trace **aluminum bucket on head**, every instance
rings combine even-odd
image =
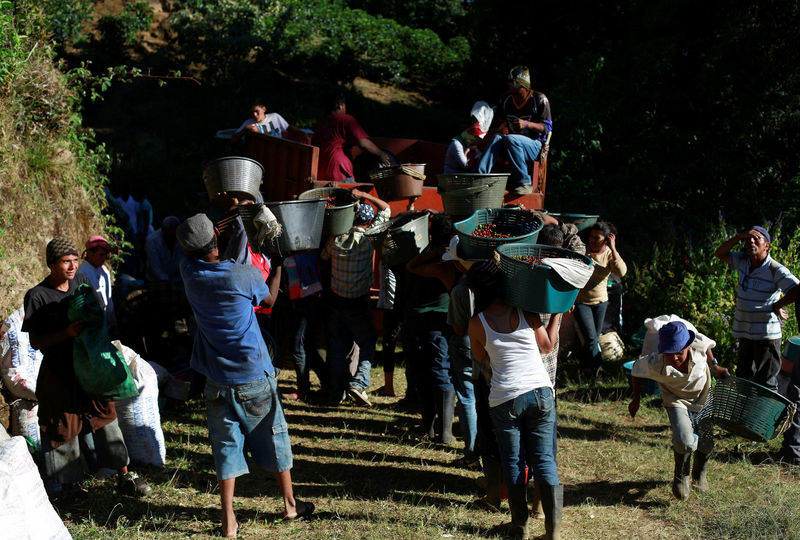
[[[247,158],[235,156],[220,158],[212,161],[206,165],[203,171],[203,180],[210,200],[214,199],[217,193],[226,192],[231,195],[256,201],[258,197],[263,174],[263,167],[257,161]]]
[[[349,232],[353,225],[355,215],[357,211],[356,199],[352,194],[350,190],[345,188],[327,187],[312,189],[301,193],[298,197],[299,200],[317,199],[321,198],[326,200],[325,217],[323,228],[323,234],[328,235],[335,236]],[[328,199],[333,196],[336,199],[333,206],[327,206]]]
[[[271,241],[265,242],[264,248],[268,253],[283,256],[298,252],[319,248],[321,240],[325,214],[326,199],[316,199],[274,202],[268,202],[264,204],[273,213],[283,229],[281,235]]]

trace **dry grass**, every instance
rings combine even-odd
[[[86,179],[97,175],[84,160],[74,156],[81,154],[70,123],[72,96],[64,77],[52,62],[48,53],[39,44],[31,48],[29,58],[0,91],[0,201],[0,315],[3,319],[21,305],[24,293],[47,274],[44,255],[46,243],[55,235],[67,236],[80,247],[89,236],[104,231],[104,223],[98,212],[98,186],[88,188]]]
[[[276,484],[269,475],[254,471],[237,482],[236,508],[243,538],[498,538],[496,527],[510,519],[505,503],[501,514],[471,508],[469,503],[480,495],[474,481],[480,474],[457,469],[449,464],[459,456],[459,447],[436,444],[415,434],[415,416],[396,407],[397,399],[376,397],[373,409],[344,406],[336,408],[285,400],[295,459],[293,473],[296,495],[315,501],[317,514],[314,520],[293,523],[280,521]],[[800,490],[796,470],[783,469],[767,460],[766,464],[752,465],[764,459],[767,448],[718,433],[718,454],[710,464],[711,493],[681,502],[673,500],[670,490],[672,460],[667,419],[657,400],[644,405],[635,422],[626,417],[626,401],[605,401],[592,404],[562,399],[559,404],[559,471],[565,487],[564,539],[622,538],[792,538],[800,532],[795,510]],[[216,483],[201,401],[191,401],[186,408],[169,410],[164,417],[169,459],[165,470],[139,469],[158,487],[148,501],[117,498],[108,481],[92,480],[92,495],[88,506],[73,508],[63,515],[75,538],[165,538],[214,536],[219,525]],[[294,374],[283,372],[280,380],[283,393],[293,391]],[[535,536],[544,533],[541,520],[531,524]],[[374,387],[379,386],[380,370],[373,370]]]

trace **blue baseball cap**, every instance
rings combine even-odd
[[[771,238],[769,233],[768,232],[765,227],[757,225],[753,225],[755,226],[751,226],[749,230],[754,230],[760,233],[765,238],[767,242],[771,242]]]

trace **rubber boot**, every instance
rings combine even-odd
[[[531,513],[533,518],[538,519],[544,519],[545,515],[543,509],[541,494],[540,483],[535,483],[532,491],[531,508]]]
[[[690,494],[690,469],[692,452],[682,454],[675,451],[674,454],[675,463],[674,476],[672,484],[672,491],[674,496],[681,500],[686,500]]]
[[[695,451],[691,472],[692,482],[694,488],[698,491],[702,493],[706,492],[708,489],[708,484],[706,476],[708,462],[710,455]]]
[[[516,540],[524,540],[528,538],[528,530],[529,514],[526,496],[527,487],[526,484],[516,485],[507,485],[506,488],[508,496],[508,501],[511,513],[511,524],[509,530],[510,537]]]
[[[384,372],[384,386],[378,390],[378,394],[382,396],[391,397],[395,397],[395,392],[393,384],[393,372]]]
[[[449,444],[453,442],[452,426],[453,422],[455,401],[455,391],[451,390],[447,391],[437,390],[435,403],[436,409],[436,420],[435,424],[436,432],[436,440],[445,444]]]
[[[563,485],[540,485],[541,501],[545,517],[545,540],[560,540],[561,536],[561,529],[563,505]]]
[[[501,501],[500,493],[501,489],[502,479],[501,465],[499,461],[490,457],[484,456],[482,459],[483,471],[486,481],[486,495],[483,499],[483,503],[497,511],[500,509]]]

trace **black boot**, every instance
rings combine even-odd
[[[683,454],[674,451],[675,468],[674,469],[674,476],[672,484],[672,491],[674,496],[679,499],[684,500],[688,498],[690,493],[690,470],[692,453],[690,452]]]
[[[559,484],[554,486],[546,485],[541,485],[540,488],[542,505],[545,516],[545,540],[560,540],[563,505],[563,485]]]
[[[445,391],[437,390],[435,403],[436,409],[436,420],[435,425],[437,441],[441,442],[445,444],[450,444],[454,439],[452,432],[452,428],[455,402],[455,394],[454,390]]]
[[[486,480],[486,495],[483,499],[486,505],[494,509],[494,511],[499,511],[501,503],[500,492],[502,481],[501,465],[499,461],[485,455],[482,459],[484,476]]]
[[[698,451],[694,453],[694,460],[692,465],[691,474],[693,486],[696,490],[702,493],[708,491],[708,484],[706,476],[708,462],[710,455]]]
[[[516,540],[524,540],[528,538],[528,528],[529,514],[526,496],[527,487],[525,483],[520,485],[506,485],[508,500],[512,518],[509,533],[512,538]]]

